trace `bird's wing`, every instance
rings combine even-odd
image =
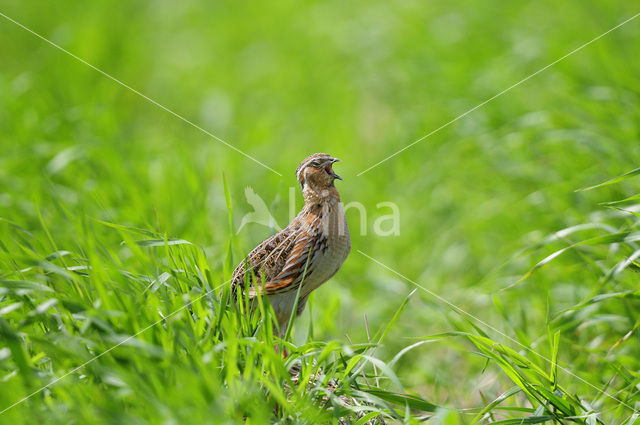
[[[290,226],[263,242],[250,253],[246,260],[238,266],[234,272],[232,286],[236,295],[238,286],[244,287],[246,278],[248,282],[246,293],[251,297],[255,297],[259,292],[264,295],[269,295],[296,291],[303,280],[309,276],[313,270],[318,255],[326,251],[328,241],[322,232],[321,223],[321,214],[305,214],[301,218],[298,226]],[[252,271],[245,279],[245,261]]]
[[[263,294],[269,295],[293,291],[296,291],[306,275],[307,277],[311,270],[311,262],[314,256],[313,251],[316,239],[306,233],[302,233],[297,237],[291,250],[287,256],[282,270],[272,279],[259,286]],[[250,296],[256,296],[256,288],[252,288],[250,292]]]
[[[248,255],[235,269],[232,276],[232,288],[236,294],[238,286],[250,288],[254,286],[255,282],[269,282],[279,274],[285,265],[288,256],[294,245],[297,233],[289,228],[287,228],[282,231],[272,236],[264,241],[251,251]],[[245,273],[248,269],[249,273]]]

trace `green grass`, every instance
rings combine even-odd
[[[0,415],[0,423],[337,423],[339,417],[384,415],[389,423],[477,424],[574,423],[634,424],[640,407],[640,342],[638,173],[580,192],[637,168],[640,157],[640,20],[632,21],[365,174],[356,174],[639,12],[633,2],[435,2],[233,2],[87,3],[64,2],[33,4],[0,0],[0,11],[273,168],[274,174],[0,16],[0,411],[49,385]],[[358,211],[348,211],[354,249],[338,275],[317,291],[286,342],[270,334],[269,314],[248,318],[220,292],[236,263],[271,231],[254,223],[236,232],[242,217],[251,210],[243,195],[249,185],[264,199],[280,225],[287,221],[289,187],[297,188],[294,171],[301,158],[317,150],[340,157],[338,187],[345,202],[360,201],[368,210],[367,235],[360,235]],[[389,211],[375,206],[391,200],[400,208],[400,236],[374,235],[372,222]],[[291,382],[287,368],[297,360],[303,364],[300,383]],[[322,404],[323,389],[332,378],[339,382],[336,393]],[[285,362],[274,347],[285,343],[291,355]],[[352,397],[359,406],[341,407],[338,396]],[[308,378],[317,375],[323,383],[307,389]]]

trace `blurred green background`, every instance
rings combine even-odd
[[[425,1],[131,2],[0,2],[1,12],[281,173],[271,172],[0,16],[0,231],[4,251],[0,264],[3,277],[25,267],[23,246],[43,256],[62,249],[99,257],[133,273],[161,273],[121,246],[122,235],[93,219],[142,228],[202,246],[216,283],[223,283],[229,242],[236,262],[272,230],[252,223],[236,235],[229,228],[223,178],[228,182],[235,229],[251,208],[243,194],[249,185],[264,199],[281,226],[288,220],[289,187],[297,187],[294,169],[311,152],[327,152],[343,160],[335,169],[345,180],[337,184],[344,202],[358,201],[367,208],[368,228],[361,236],[356,209],[349,212],[354,250],[338,275],[315,293],[311,311],[304,314],[295,336],[302,342],[311,316],[316,340],[366,342],[365,314],[373,331],[385,325],[414,286],[358,253],[359,249],[547,357],[551,355],[546,333],[561,328],[559,363],[599,388],[619,394],[619,375],[635,386],[640,371],[636,299],[595,305],[567,325],[553,324],[553,318],[597,289],[612,293],[637,289],[637,276],[625,270],[613,284],[597,286],[604,271],[622,257],[617,245],[569,251],[519,284],[515,284],[537,261],[583,236],[542,243],[555,231],[585,223],[633,228],[632,217],[597,205],[635,194],[637,180],[587,192],[574,191],[636,168],[640,154],[640,20],[634,20],[365,174],[358,173],[639,12],[638,3],[608,0],[581,2]],[[488,367],[467,342],[453,338],[427,343],[409,352],[394,368],[406,388],[453,410],[480,406],[506,389],[510,380],[497,367]],[[450,307],[419,289],[376,355],[388,359],[418,338],[452,330],[460,316]],[[560,371],[561,380],[568,389],[594,402],[618,424],[633,413],[573,376]],[[389,211],[375,206],[389,200],[400,209],[400,235],[382,237],[373,233],[373,221]],[[38,387],[36,383],[0,391],[1,409]],[[632,330],[632,335],[616,349],[626,372],[612,366],[610,347]],[[2,381],[18,381],[11,358],[2,358]],[[1,416],[17,423],[38,398]],[[517,350],[523,348],[475,321],[486,333]],[[5,318],[14,327],[30,311],[23,307]],[[94,314],[107,320],[110,310],[96,301]],[[631,389],[624,400],[639,402]],[[0,294],[0,308],[12,300]],[[53,409],[45,397],[42,409]]]

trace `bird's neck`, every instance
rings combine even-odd
[[[337,190],[333,185],[329,187],[321,189],[315,188],[309,185],[305,185],[303,189],[303,194],[306,205],[312,205],[329,201],[334,200],[340,203],[340,196]]]

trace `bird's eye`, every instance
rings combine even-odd
[[[319,167],[320,165],[321,164],[317,161],[314,161],[310,164],[315,167]]]

